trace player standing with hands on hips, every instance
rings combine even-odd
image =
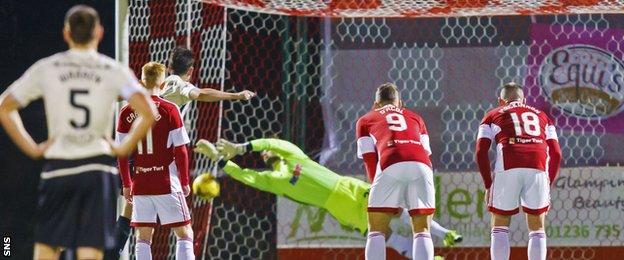
[[[46,159],[41,175],[39,201],[37,212],[38,219],[35,230],[35,259],[57,259],[64,248],[75,248],[78,259],[102,259],[102,250],[114,247],[114,234],[117,188],[115,160],[112,156],[125,156],[135,148],[136,144],[147,132],[156,117],[154,105],[145,94],[143,89],[130,70],[111,59],[97,52],[98,45],[104,34],[97,11],[85,5],[76,5],[67,12],[62,35],[70,49],[40,60],[32,66],[0,96],[0,120],[7,133],[20,149],[32,158],[38,159],[42,157]],[[26,106],[32,101],[41,97],[44,99],[48,130],[48,141],[37,145],[26,131],[16,110]],[[112,112],[118,96],[124,97],[137,113],[136,125],[118,146],[109,141],[113,124]]]
[[[369,233],[367,238],[365,254],[367,260],[374,260],[385,259],[385,238],[389,233],[389,225],[391,218],[403,209],[408,210],[412,220],[412,228],[414,236],[413,245],[413,259],[424,260],[432,260],[434,256],[433,242],[430,233],[430,222],[435,209],[435,194],[432,167],[429,157],[431,153],[428,134],[423,119],[415,113],[403,108],[398,88],[393,83],[385,83],[378,87],[375,96],[374,108],[358,120],[356,125],[358,157],[363,158],[369,179],[373,179],[369,197],[368,208]]]
[[[492,214],[491,255],[492,260],[506,260],[510,257],[509,229],[511,215],[518,214],[520,204],[526,214],[529,232],[528,253],[528,260],[546,260],[546,234],[544,230],[544,219],[550,204],[550,184],[555,178],[559,169],[561,157],[561,153],[555,128],[551,120],[544,112],[526,104],[522,88],[514,83],[508,83],[503,86],[498,99],[499,107],[490,110],[483,119],[479,127],[476,148],[476,160],[487,191],[486,195],[488,208]],[[496,143],[496,159],[492,178],[488,152],[492,142]]]

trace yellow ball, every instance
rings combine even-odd
[[[193,193],[197,196],[205,200],[209,200],[220,195],[220,186],[219,184],[212,175],[208,173],[204,173],[196,177],[193,182]]]

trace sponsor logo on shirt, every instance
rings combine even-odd
[[[516,137],[513,137],[509,138],[509,144],[525,144],[529,143],[536,144],[540,144],[544,142],[544,140],[537,138],[526,138]]]
[[[160,166],[144,167],[137,167],[139,166],[135,167],[137,173],[148,173],[152,172],[157,171],[159,172],[164,170],[164,166]]]
[[[299,164],[297,164],[294,169],[293,172],[291,179],[288,181],[293,185],[295,185],[298,181],[301,174],[301,172],[302,166]]]
[[[604,118],[618,114],[622,110],[624,101],[624,66],[621,60],[610,52],[593,46],[581,44],[572,44],[555,49],[547,55],[540,67],[540,75],[539,82],[545,94],[553,104],[568,114],[583,118]]]
[[[394,146],[396,144],[410,144],[421,145],[421,142],[414,140],[391,140],[387,142],[387,146],[390,147]]]

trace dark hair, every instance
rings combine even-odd
[[[78,44],[85,44],[93,39],[93,32],[95,27],[100,24],[100,19],[97,11],[91,7],[86,5],[77,5],[68,10],[65,17],[65,23],[69,25],[70,34],[71,40]]]
[[[177,46],[172,52],[170,57],[168,66],[172,70],[173,74],[177,75],[181,75],[187,73],[189,69],[193,66],[194,60],[192,51],[189,49],[181,46]]]
[[[400,99],[398,90],[395,84],[391,83],[385,83],[380,85],[377,89],[376,94],[376,101],[380,103],[390,103],[395,101],[396,100]]]

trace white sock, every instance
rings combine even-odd
[[[386,258],[385,237],[383,233],[379,232],[369,232],[367,239],[365,251],[365,260],[385,260]]]
[[[433,260],[434,256],[434,248],[430,233],[428,232],[421,232],[414,235],[413,246],[413,252],[412,252],[414,260]]]
[[[176,259],[179,260],[194,260],[195,258],[194,252],[193,249],[193,240],[190,238],[179,238],[177,239],[176,248]]]
[[[547,253],[547,244],[546,240],[547,240],[545,232],[542,230],[538,231],[534,231],[529,233],[528,252],[528,260],[545,260]]]
[[[150,260],[152,259],[151,248],[151,243],[150,241],[142,240],[138,240],[135,247],[136,260]]]
[[[412,255],[413,240],[411,236],[409,237],[402,236],[398,234],[394,231],[390,236],[387,241],[386,240],[387,245],[394,249],[402,255],[411,259]]]
[[[497,226],[492,228],[491,239],[491,244],[490,251],[492,260],[508,260],[510,255],[509,232],[508,227],[501,226]]]
[[[430,225],[431,233],[434,236],[440,239],[444,239],[449,230],[443,227],[438,223],[437,222],[432,220]]]

